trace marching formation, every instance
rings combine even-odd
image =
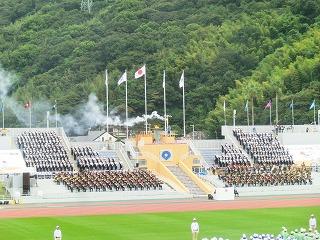
[[[224,171],[218,175],[219,179],[223,181],[227,186],[235,186],[239,187],[250,186],[269,186],[292,185],[301,185],[312,184],[311,174],[311,170],[303,166],[274,166],[266,165],[256,164],[252,166],[234,165],[228,166],[225,171]]]
[[[159,180],[156,176],[149,171],[145,170],[136,170],[134,171],[87,171],[76,173],[60,172],[54,177],[54,181],[58,184],[62,184],[66,186],[71,192],[76,191],[80,192],[81,191],[106,191],[147,190],[161,190],[163,182]]]

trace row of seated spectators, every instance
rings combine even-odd
[[[81,191],[112,191],[139,190],[162,189],[163,182],[160,180],[153,174],[149,171],[145,170],[135,170],[133,171],[85,171],[77,173],[60,172],[54,177],[54,181],[58,184],[62,184],[66,186],[71,192],[76,191],[80,192]]]
[[[279,142],[276,137],[273,137],[272,133],[245,133],[240,129],[236,129],[232,131],[234,135],[243,147],[248,154],[253,158],[255,163],[264,164],[262,163],[270,162],[273,164],[280,165],[284,164],[289,165],[293,164],[293,158],[285,148]]]
[[[44,132],[32,131],[28,131],[18,136],[17,141],[18,146],[21,150],[24,158],[26,162],[26,167],[35,167],[37,172],[45,172],[68,171],[72,171],[73,168],[68,158],[67,153],[60,140],[57,134],[53,131]]]
[[[244,152],[240,149],[238,149],[233,145],[227,144],[225,144],[221,146],[222,148],[222,154],[221,156],[217,156],[216,154],[214,162],[216,166],[221,167],[226,167],[226,166],[235,164],[239,165],[250,165],[250,163],[249,159],[245,156]]]
[[[287,165],[257,164],[252,165],[254,166],[237,165],[233,165],[229,166],[217,175],[221,181],[222,179],[227,186],[237,186],[241,187],[246,186],[270,186],[289,185],[293,185],[297,184],[299,185],[312,184],[311,173],[311,169],[307,168],[303,165],[301,166]]]
[[[74,157],[74,161],[75,159],[77,161],[77,165],[80,171],[93,170],[121,170],[123,167],[121,163],[116,159],[112,157],[101,157],[97,151],[95,151],[90,147],[74,147],[72,148],[71,149],[71,153]]]

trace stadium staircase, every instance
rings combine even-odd
[[[167,166],[167,167],[178,179],[189,191],[191,195],[197,196],[202,195],[206,195],[199,187],[180,167],[176,166]]]

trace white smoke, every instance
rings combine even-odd
[[[88,102],[84,104],[79,106],[73,115],[69,114],[65,115],[58,115],[58,120],[64,128],[66,132],[71,132],[77,134],[82,134],[86,133],[90,129],[99,126],[105,126],[109,121],[109,125],[113,125],[118,126],[123,125],[123,123],[120,118],[120,117],[115,115],[115,111],[111,111],[108,119],[107,115],[103,109],[103,104],[99,102],[97,96],[93,94],[89,94]],[[51,116],[51,120],[55,120],[55,116]]]
[[[111,110],[108,118],[106,113],[103,108],[103,103],[99,102],[97,96],[91,93],[89,96],[87,103],[79,106],[77,111],[72,115],[59,115],[58,120],[64,128],[66,132],[70,132],[74,133],[78,135],[85,134],[89,129],[94,128],[98,126],[106,126],[107,122],[111,125],[116,126],[122,126],[126,125],[125,119],[121,119],[117,114],[117,112],[115,109]],[[128,126],[132,127],[137,124],[141,123],[145,121],[144,114],[143,117],[129,118],[128,121]],[[156,119],[164,121],[164,117],[161,116],[155,111],[148,115],[147,116],[147,120]],[[51,116],[51,120],[55,120],[55,116]]]
[[[141,117],[139,116],[135,118],[128,119],[128,126],[133,126],[140,123],[145,122],[145,115],[144,115]],[[150,115],[147,115],[147,120],[157,119],[163,121],[165,121],[165,118],[157,113],[157,111],[153,111]]]
[[[1,64],[0,66],[0,96],[1,100],[4,100],[5,96],[6,97],[10,90],[13,84],[15,79],[14,75],[13,75],[6,71],[2,69]]]
[[[103,106],[95,94],[90,94],[86,103],[78,106],[73,114],[61,115],[57,113],[57,119],[59,126],[62,126],[67,133],[73,133],[79,135],[85,134],[90,129],[100,126],[104,126],[108,123],[114,126],[122,126],[126,125],[125,119],[121,119],[116,108],[111,110],[108,118]],[[13,114],[15,115],[19,122],[25,126],[29,126],[29,117],[30,111],[24,108],[24,103],[18,101],[14,98],[8,95],[16,79],[15,75],[3,70],[0,65],[0,98],[5,100],[5,108],[10,109]],[[46,113],[51,110],[53,105],[47,100],[40,100],[36,101],[33,101],[31,110],[32,114],[32,127],[44,127],[46,122]],[[141,123],[145,121],[145,115],[141,117],[131,118],[128,119],[128,126],[132,127],[137,124]],[[160,115],[155,111],[146,116],[148,120],[156,119],[164,121],[164,117]],[[49,118],[51,127],[55,125],[56,118],[54,112],[51,111]],[[57,105],[59,111],[59,102]]]

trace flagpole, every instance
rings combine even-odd
[[[313,107],[314,111],[314,125],[316,125],[316,108],[315,99],[314,101],[314,109]]]
[[[55,128],[59,127],[58,126],[58,122],[57,111],[57,102],[55,99]]]
[[[5,110],[4,101],[2,98],[2,128],[4,129],[5,126],[4,121],[4,112]]]
[[[46,118],[47,124],[47,128],[50,128],[49,117],[50,113],[51,112],[47,111]]]
[[[106,80],[105,78],[106,92],[107,108],[107,124],[106,122],[107,133],[109,133],[109,104],[108,89],[108,71],[106,68],[105,72],[105,76]]]
[[[224,112],[224,124],[226,127],[226,103],[224,99],[224,104],[223,108]]]
[[[278,123],[278,96],[276,92],[276,126]]]
[[[185,89],[184,78],[183,80],[183,125],[184,137],[186,137],[186,132],[185,117]],[[183,71],[183,79],[184,77],[184,69]]]
[[[249,124],[249,108],[248,104],[249,104],[247,99],[247,110],[246,108],[247,116],[247,124],[249,127],[250,122]]]
[[[29,102],[29,128],[33,127],[32,126],[32,122],[31,124],[32,118],[32,112],[31,108],[32,108],[31,102]]]
[[[148,131],[148,127],[147,114],[147,91],[146,87],[147,89],[146,78],[147,73],[146,69],[146,65],[144,65],[145,67],[144,81],[145,89],[145,131],[146,135]]]
[[[126,139],[128,139],[128,102],[127,91],[128,93],[127,84],[127,78],[125,82],[126,86],[126,100],[125,98],[126,104]],[[127,70],[125,70],[125,74],[127,74]]]
[[[252,99],[252,126],[254,126],[254,111],[253,98]]]
[[[272,105],[271,103],[269,110],[270,126],[272,125]],[[271,100],[270,99],[270,101],[271,101]]]
[[[292,126],[294,126],[294,107],[293,100],[292,98],[291,107],[291,112],[292,122]]]
[[[164,93],[164,112],[165,124],[164,128],[165,126],[165,135],[167,131],[167,122],[166,118],[167,120],[166,105],[166,92],[165,77],[166,79],[165,69],[163,72],[163,87],[164,91],[163,89]]]

